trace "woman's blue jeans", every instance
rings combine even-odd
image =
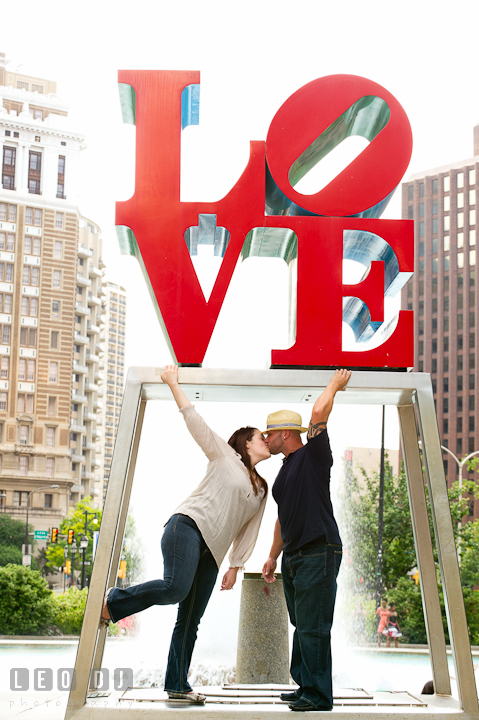
[[[317,709],[331,709],[333,704],[332,683],[332,668],[330,634],[332,625],[337,586],[336,581],[342,558],[342,546],[317,542],[290,553],[283,553],[282,566],[282,577],[285,597],[291,622],[295,628],[291,664],[291,676],[299,687],[297,694]]]
[[[198,626],[203,615],[212,592],[218,572],[218,567],[195,522],[187,516],[176,514],[171,517],[166,526],[161,543],[164,562],[164,578],[139,584],[126,589],[115,588],[109,595],[107,605],[113,622],[141,611],[153,605],[166,605],[179,603],[178,614],[171,642],[165,679],[165,690],[175,692],[190,692],[191,688],[187,680],[187,675],[197,635]]]

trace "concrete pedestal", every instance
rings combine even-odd
[[[289,658],[288,617],[282,582],[281,574],[276,574],[276,582],[269,584],[264,581],[260,573],[245,573],[242,585],[237,655],[236,678],[237,683],[272,683],[287,684],[289,680]]]

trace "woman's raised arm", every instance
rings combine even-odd
[[[161,375],[162,381],[168,385],[178,406],[180,409],[191,405],[189,400],[181,388],[178,381],[178,367],[174,365],[168,365],[163,368]]]

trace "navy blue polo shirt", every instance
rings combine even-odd
[[[273,485],[272,494],[278,505],[278,514],[283,542],[283,552],[292,552],[311,542],[320,541],[336,544],[341,544],[338,527],[334,517],[330,494],[330,473],[333,462],[327,429],[318,435],[308,440],[306,445],[285,457],[281,468]]]

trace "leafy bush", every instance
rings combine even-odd
[[[9,635],[39,634],[47,628],[53,620],[54,608],[51,592],[47,584],[38,571],[32,570],[26,566],[10,564],[0,568],[0,634]]]
[[[65,634],[79,634],[81,630],[85,608],[88,591],[88,587],[81,590],[73,587],[63,594],[54,594],[54,622],[59,629]]]
[[[15,546],[10,545],[6,546],[0,546],[0,566],[5,566],[9,564],[15,564],[22,565],[22,553],[21,549]]]

